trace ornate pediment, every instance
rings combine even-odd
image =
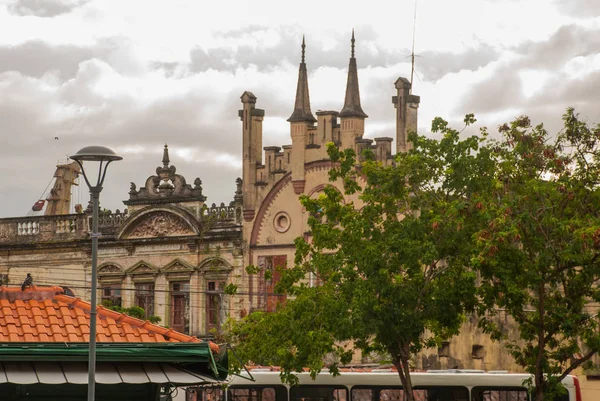
[[[166,273],[189,272],[193,271],[194,267],[178,259],[176,259],[168,264],[162,268],[161,269],[162,272]]]
[[[199,268],[201,272],[208,273],[212,272],[215,273],[228,273],[233,270],[233,266],[223,259],[219,257],[212,257],[202,261]]]
[[[138,262],[127,270],[128,275],[149,274],[156,274],[158,273],[158,269],[157,269],[153,266],[145,262]]]
[[[124,275],[124,271],[121,267],[111,263],[106,263],[108,264],[101,265],[98,269],[98,274],[99,276],[112,275]]]
[[[157,167],[156,174],[147,178],[145,185],[138,190],[135,183],[131,183],[129,195],[130,199],[124,202],[127,205],[137,205],[167,203],[190,201],[196,201],[203,202],[206,198],[202,193],[202,183],[199,178],[195,178],[193,187],[186,183],[186,179],[182,176],[176,173],[176,167],[170,164],[168,147],[165,143],[163,154],[162,166]]]
[[[130,239],[180,236],[195,235],[196,233],[188,222],[178,215],[164,211],[157,211],[145,214],[135,221],[130,227],[124,238]]]

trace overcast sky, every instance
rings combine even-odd
[[[363,108],[368,115],[366,137],[394,136],[393,82],[400,76],[410,78],[410,56],[413,37],[414,0],[310,1],[89,0],[0,0],[0,153],[3,167],[0,179],[0,217],[25,216],[50,183],[57,163],[86,145],[97,144],[114,148],[125,160],[110,166],[101,199],[102,207],[122,210],[131,182],[141,186],[160,164],[163,145],[169,143],[172,163],[189,183],[200,176],[209,203],[231,202],[235,189],[235,178],[241,175],[241,126],[237,115],[243,90],[250,90],[258,97],[257,107],[265,109],[263,146],[291,144],[287,119],[292,112],[302,37],[305,33],[312,110],[342,109],[352,27],[356,33],[356,51]],[[522,113],[557,132],[562,112],[571,105],[589,122],[600,122],[600,0],[418,0],[415,33],[416,73],[412,93],[420,95],[419,132],[426,134],[435,115],[458,122],[465,113],[475,113],[480,123],[491,128]],[[83,188],[74,192],[74,201],[87,205],[88,193]]]

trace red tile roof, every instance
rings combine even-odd
[[[0,342],[89,342],[89,321],[90,303],[64,294],[62,287],[31,287],[22,291],[20,287],[11,287],[1,286],[0,291]],[[201,342],[198,338],[180,333],[106,308],[102,306],[97,306],[97,343],[114,342],[136,343],[160,342]],[[218,346],[211,342],[210,347],[213,351],[218,352]]]

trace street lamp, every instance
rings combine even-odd
[[[93,203],[92,228],[91,234],[92,242],[92,261],[91,294],[90,325],[89,344],[88,390],[87,401],[94,401],[95,397],[96,344],[96,318],[97,314],[96,307],[97,273],[97,261],[98,239],[99,235],[98,231],[99,197],[106,174],[107,167],[113,161],[123,160],[114,151],[106,147],[100,146],[89,146],[83,148],[70,158],[78,163],[85,181],[89,188]],[[96,185],[90,184],[82,163],[83,162],[99,162],[99,167]]]

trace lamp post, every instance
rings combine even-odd
[[[93,203],[92,226],[91,236],[92,240],[92,265],[91,288],[90,328],[89,341],[88,390],[87,401],[94,401],[95,397],[96,350],[96,318],[97,314],[96,307],[97,277],[97,262],[98,240],[99,235],[98,231],[99,197],[106,174],[107,167],[113,161],[123,160],[114,151],[106,147],[100,146],[88,146],[80,150],[70,158],[78,163],[85,181],[89,188]],[[89,180],[83,167],[83,161],[88,162],[99,162],[99,167],[96,185],[92,185]]]

